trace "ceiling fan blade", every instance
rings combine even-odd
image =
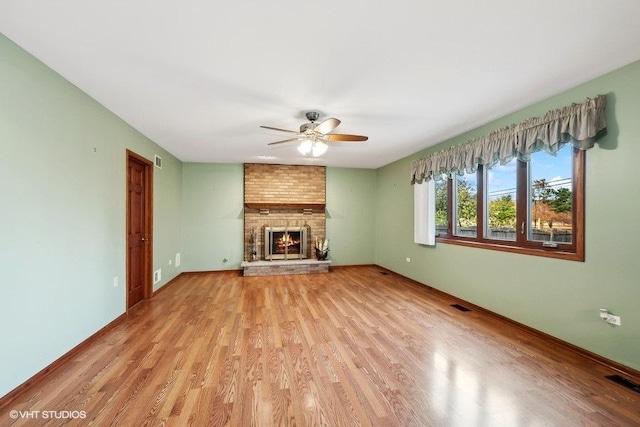
[[[291,139],[287,139],[274,142],[269,143],[266,145],[273,145],[285,143],[289,142],[296,141],[299,139],[297,138],[289,138]]]
[[[325,120],[316,126],[313,130],[322,134],[327,134],[336,128],[341,122],[341,121],[335,118],[330,118]]]
[[[330,141],[347,142],[363,142],[368,140],[367,136],[358,135],[342,134],[329,134],[324,136],[330,140]]]
[[[260,126],[261,128],[273,130],[279,131],[283,132],[294,133],[298,134],[299,132],[298,131],[294,131],[285,129],[278,128],[267,126]]]

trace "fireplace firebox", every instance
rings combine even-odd
[[[307,227],[265,227],[265,259],[270,260],[304,259],[308,258],[307,251]]]

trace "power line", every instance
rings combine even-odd
[[[550,189],[563,188],[572,185],[572,178],[564,178],[563,179],[555,180],[547,183],[545,187]],[[488,192],[488,199],[496,198],[507,195],[513,195],[515,200],[516,188],[510,188],[506,189],[502,189]]]

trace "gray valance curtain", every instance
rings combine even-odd
[[[444,175],[473,173],[479,164],[489,168],[498,163],[504,164],[516,158],[522,161],[529,161],[531,153],[542,150],[554,154],[567,143],[584,150],[592,148],[599,133],[606,128],[605,115],[606,96],[599,95],[592,99],[588,99],[584,102],[547,112],[544,116],[531,118],[519,123],[494,131],[489,134],[432,154],[414,161],[411,168],[411,184],[442,177]]]

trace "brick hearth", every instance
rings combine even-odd
[[[300,274],[321,273],[328,273],[331,260],[320,261],[309,259],[304,260],[252,261],[254,262],[245,261],[240,264],[243,271],[243,276],[261,276],[284,275]]]

